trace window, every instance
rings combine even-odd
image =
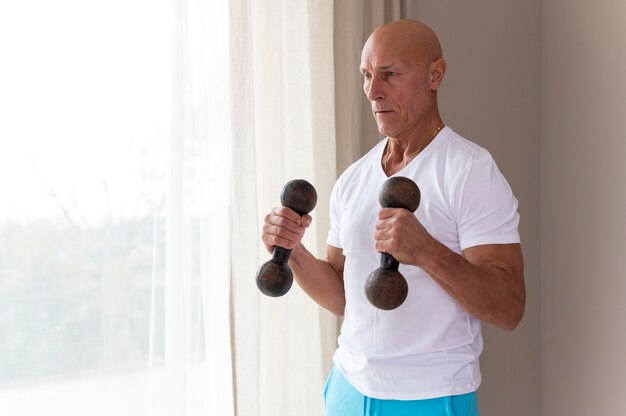
[[[186,131],[181,140],[171,138],[178,111],[186,126],[206,125],[187,119],[195,114],[177,109],[176,94],[184,94],[175,83],[186,76],[174,73],[183,63],[174,59],[181,24],[175,12],[181,2],[144,0],[96,2],[34,0],[22,2],[4,2],[0,7],[0,51],[3,61],[0,71],[0,156],[2,200],[0,209],[0,415],[159,415],[167,413],[172,400],[179,400],[180,414],[200,414],[206,401],[207,348],[214,344],[205,341],[207,304],[203,244],[208,196],[198,189],[228,196],[228,180],[205,176],[207,164],[225,160],[220,152],[207,157],[206,134]],[[165,279],[170,243],[181,253],[181,274]],[[180,313],[168,318],[168,290],[185,298]],[[168,328],[183,326],[183,340],[173,339],[168,345]],[[171,225],[171,204],[179,205],[175,228]],[[186,384],[183,392],[171,392],[171,384]],[[167,346],[175,345],[168,368]],[[184,383],[171,379],[171,370],[179,374]],[[219,126],[211,129],[224,140]],[[167,240],[180,235],[174,243]]]

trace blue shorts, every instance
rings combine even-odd
[[[479,416],[476,392],[461,395],[449,396],[431,399],[406,401],[398,400],[385,400],[370,398],[359,393],[344,377],[333,365],[324,389],[324,400],[326,416]]]

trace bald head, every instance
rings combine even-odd
[[[373,49],[380,49],[418,59],[422,62],[430,63],[442,57],[442,49],[439,41],[433,30],[425,24],[415,20],[407,19],[392,22],[381,27],[374,31],[367,41],[363,49],[363,54],[367,53]]]
[[[363,76],[363,89],[372,107],[372,111],[381,133],[390,137],[406,144],[415,141],[425,140],[441,123],[437,101],[437,94],[445,73],[446,65],[439,40],[431,28],[420,22],[413,20],[398,20],[381,27],[374,31],[367,41],[362,51],[360,69]]]

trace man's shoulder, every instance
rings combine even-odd
[[[440,146],[446,157],[456,159],[462,159],[467,161],[491,158],[490,152],[485,148],[473,141],[462,136],[450,128],[449,128],[446,135],[443,138],[442,146]]]

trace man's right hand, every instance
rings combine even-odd
[[[279,246],[288,249],[292,249],[300,243],[305,231],[310,225],[312,221],[312,217],[308,215],[301,216],[289,208],[283,206],[273,208],[270,213],[265,216],[261,239],[270,254],[275,246]]]

